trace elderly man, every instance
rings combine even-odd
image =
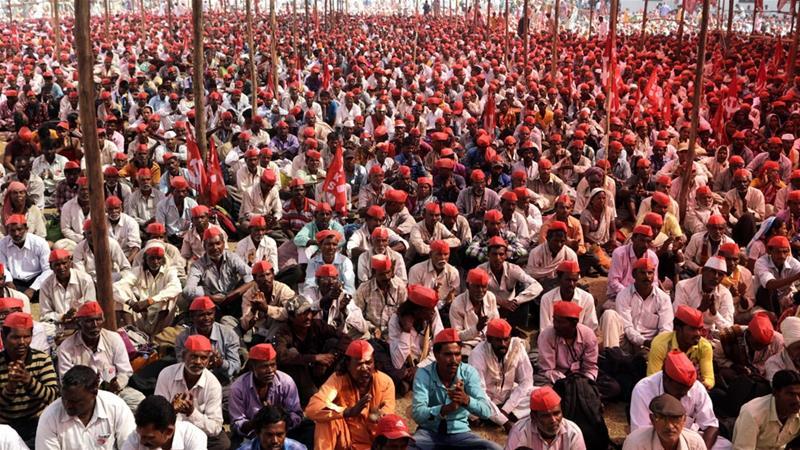
[[[315,422],[315,449],[342,449],[365,450],[370,449],[377,426],[377,417],[395,412],[395,393],[394,384],[389,376],[375,369],[374,352],[372,347],[366,340],[355,340],[350,343],[345,352],[341,368],[329,378],[311,398],[305,411],[306,416]]]
[[[335,220],[333,220],[333,212],[331,207],[328,203],[322,202],[318,202],[314,212],[314,220],[304,225],[295,235],[293,241],[299,252],[304,253],[300,258],[300,262],[306,262],[302,260],[307,255],[305,250],[309,247],[316,248],[322,245],[317,241],[316,236],[320,231],[335,231],[344,237],[344,228]],[[341,248],[343,245],[341,238],[338,247]]]
[[[183,240],[183,236],[189,228],[191,211],[198,204],[195,200],[188,196],[189,192],[189,187],[188,183],[184,177],[178,176],[171,179],[170,184],[172,189],[170,194],[157,204],[155,217],[157,222],[165,224],[167,231],[167,237],[170,243],[179,247]]]
[[[437,292],[441,307],[449,306],[455,297],[461,291],[459,270],[448,262],[450,256],[451,250],[449,246],[445,241],[437,240],[430,243],[430,258],[411,267],[408,276],[408,284],[420,285],[428,288],[433,289]]]
[[[238,336],[232,327],[215,322],[214,318],[215,310],[215,305],[209,297],[198,297],[193,300],[189,308],[191,322],[191,326],[183,331],[177,338],[175,342],[176,359],[181,360],[185,351],[185,342],[190,336],[199,335],[208,338],[212,345],[212,353],[207,367],[224,387],[229,385],[235,375],[239,372],[241,365],[239,354],[240,343]]]
[[[784,448],[800,434],[800,390],[800,373],[792,370],[781,370],[775,374],[772,380],[772,394],[752,399],[742,407],[734,427],[733,436],[733,448],[737,450],[754,449],[773,449]]]
[[[422,258],[429,256],[431,251],[431,242],[441,240],[447,243],[448,247],[452,248],[456,248],[461,245],[461,241],[441,223],[441,209],[438,203],[427,203],[424,209],[423,220],[417,223],[411,231],[409,241],[415,254]]]
[[[59,324],[70,321],[76,310],[86,301],[96,298],[94,281],[88,274],[73,267],[72,256],[68,250],[56,249],[50,252],[49,260],[52,273],[43,281],[39,292],[40,312],[41,320]]]
[[[529,399],[533,386],[533,369],[522,339],[511,336],[512,327],[507,321],[498,318],[488,321],[486,329],[486,340],[478,344],[471,352],[469,364],[475,368],[481,377],[482,386],[491,402],[492,414],[490,418],[492,422],[502,426],[507,433],[516,422],[530,413]]]
[[[371,236],[373,231],[384,223],[386,216],[385,210],[381,206],[373,205],[366,209],[366,211],[362,217],[364,217],[364,224],[360,227],[351,235],[346,244],[346,250],[347,254],[352,256],[360,252],[369,251],[371,248]],[[389,236],[388,239],[390,247],[397,252],[404,253],[409,247],[409,243],[392,230],[387,228]]]
[[[368,326],[370,335],[378,339],[382,339],[387,335],[389,322],[399,305],[405,301],[407,296],[407,286],[405,282],[394,275],[393,261],[385,255],[374,255],[371,261],[372,277],[366,282],[361,284],[355,294],[354,300],[355,306],[361,310]]]
[[[581,429],[573,422],[563,417],[561,406],[561,398],[550,386],[535,389],[530,396],[530,415],[518,421],[511,430],[504,450],[516,450],[520,448],[546,448],[556,450],[585,450],[586,447]]]
[[[140,251],[142,244],[140,233],[139,226],[135,219],[128,215],[122,212],[122,202],[117,196],[111,196],[106,199],[106,208],[108,223],[108,228],[109,238],[117,241],[122,248],[129,261],[133,261],[136,255]]]
[[[653,398],[663,393],[669,394],[680,400],[687,412],[685,426],[700,433],[708,449],[721,449],[730,448],[730,442],[719,435],[719,423],[714,414],[711,400],[705,388],[697,379],[697,374],[693,364],[684,353],[676,348],[668,353],[665,359],[663,370],[641,380],[637,383],[633,391],[630,410],[631,434],[640,428],[652,425],[648,407]]]
[[[114,284],[115,297],[117,304],[118,315],[123,323],[135,324],[139,330],[154,336],[171,324],[176,312],[176,303],[181,291],[181,284],[175,268],[166,265],[165,249],[164,244],[158,241],[151,241],[145,246],[144,255],[144,264],[124,274],[122,278]]]
[[[352,296],[344,290],[340,277],[339,270],[333,264],[324,264],[318,268],[315,275],[318,286],[305,290],[305,297],[314,304],[316,310],[321,310],[321,319],[327,324],[333,326],[336,330],[353,338],[369,337],[369,325],[363,317],[363,312],[352,301]]]
[[[31,315],[15,311],[4,318],[1,333],[4,351],[0,353],[0,373],[4,373],[0,403],[0,423],[7,424],[16,430],[29,447],[33,447],[39,417],[44,409],[58,397],[59,391],[57,376],[49,355],[31,348],[30,344],[34,325]]]
[[[278,326],[275,333],[275,349],[278,355],[278,366],[295,380],[302,405],[306,405],[311,397],[333,371],[350,341],[348,337],[339,332],[333,327],[314,317],[316,312],[308,299],[298,295],[286,304],[287,316],[286,322]]]
[[[712,215],[706,223],[706,231],[693,234],[684,251],[685,260],[685,267],[693,274],[698,273],[709,258],[717,255],[722,245],[727,243],[731,243],[734,241],[724,233],[728,225],[722,215]]]
[[[389,238],[392,231],[388,228],[382,226],[378,226],[371,232],[370,242],[371,246],[368,250],[363,252],[358,256],[357,271],[357,276],[358,282],[363,283],[367,281],[372,275],[371,261],[373,256],[387,256],[391,261],[395,276],[404,281],[408,279],[405,260],[403,255],[389,247]]]
[[[374,165],[369,170],[368,177],[369,183],[361,187],[359,192],[357,206],[359,210],[366,209],[373,205],[382,205],[385,200],[385,196],[386,192],[393,188],[384,182],[384,172],[380,165]]]
[[[437,333],[433,341],[433,351],[436,362],[419,369],[414,379],[412,406],[412,416],[419,426],[414,435],[416,449],[431,450],[444,446],[451,446],[489,450],[500,450],[499,446],[493,442],[481,439],[470,431],[468,416],[472,414],[482,419],[489,419],[492,414],[491,403],[482,387],[479,373],[471,366],[461,362],[461,340],[457,331],[451,327]]]
[[[151,183],[152,179],[152,175],[150,169],[144,168],[137,171],[137,176],[138,186],[125,201],[124,210],[126,214],[134,219],[137,223],[142,228],[155,219],[157,205],[163,201],[166,196],[160,190],[154,189]]]
[[[240,256],[248,265],[252,266],[255,262],[265,260],[269,261],[273,267],[278,267],[278,253],[276,241],[267,235],[267,222],[264,216],[252,215],[247,226],[249,235],[238,242],[236,246],[236,254]]]
[[[526,272],[539,282],[544,291],[548,291],[557,284],[557,275],[556,271],[559,265],[564,261],[578,261],[578,257],[574,250],[566,245],[567,239],[567,227],[565,223],[558,221],[554,221],[549,224],[545,242],[541,243],[530,252],[526,268]]]
[[[783,236],[778,235],[771,237],[767,244],[768,253],[758,258],[753,271],[755,282],[754,286],[756,305],[777,314],[792,303],[791,295],[798,290],[795,285],[800,278],[800,262],[792,256],[789,240]]]
[[[81,177],[76,179],[76,194],[70,200],[66,201],[60,209],[60,228],[64,239],[59,241],[60,246],[70,245],[75,246],[82,238],[81,230],[84,222],[89,216],[90,212],[88,178]],[[71,241],[72,243],[66,242],[65,240]]]
[[[528,255],[528,251],[524,244],[520,241],[514,233],[501,227],[502,221],[502,214],[499,210],[493,209],[485,212],[483,216],[483,226],[480,232],[475,234],[465,250],[465,254],[481,263],[488,260],[488,244],[491,239],[495,237],[501,237],[507,244],[507,250],[508,258],[515,262],[523,259]]]
[[[75,314],[75,321],[79,331],[66,339],[58,347],[58,373],[62,378],[73,366],[82,365],[90,367],[97,373],[100,383],[100,388],[115,394],[122,398],[133,412],[144,397],[140,392],[126,385],[133,372],[128,354],[122,339],[118,333],[103,329],[104,315],[101,307],[97,302],[91,301],[82,305]]]
[[[203,237],[206,230],[210,229],[214,229],[218,230],[223,238],[223,240],[227,242],[228,237],[226,232],[218,225],[210,222],[210,211],[208,207],[204,205],[200,205],[193,207],[190,211],[191,218],[190,221],[191,225],[183,235],[183,241],[179,245],[181,256],[191,262],[201,258],[205,255],[205,240]]]
[[[723,329],[733,325],[734,307],[730,291],[721,284],[722,279],[726,276],[727,272],[726,260],[719,256],[714,256],[705,261],[701,274],[689,279],[680,281],[676,286],[675,299],[673,305],[675,310],[682,305],[687,305],[702,312],[705,326],[715,337]]]
[[[688,450],[706,450],[706,445],[702,438],[695,430],[683,427],[686,419],[686,411],[680,400],[669,394],[665,393],[651,399],[649,406],[651,426],[645,426],[628,435],[623,445],[623,450],[661,450],[678,448]]]
[[[305,289],[308,290],[316,287],[316,271],[320,266],[328,264],[335,266],[338,271],[340,280],[345,291],[351,295],[355,295],[355,275],[352,260],[338,251],[339,244],[343,236],[338,231],[330,230],[324,230],[316,233],[315,239],[320,249],[318,254],[310,259],[306,270],[305,285]]]
[[[780,352],[770,357],[766,362],[765,367],[767,380],[772,380],[773,376],[779,371],[785,369],[799,371],[800,365],[800,317],[791,316],[784,319],[781,323],[780,328],[784,341],[784,345]]]
[[[405,239],[409,239],[411,233],[416,225],[416,221],[410,213],[405,205],[408,197],[408,193],[398,189],[390,189],[385,194],[385,208],[387,215],[387,221],[386,226],[396,232],[397,234]]]
[[[742,219],[743,216],[751,216],[752,220],[759,221],[765,219],[765,199],[763,193],[758,189],[750,186],[751,180],[751,173],[746,169],[739,169],[734,172],[733,188],[728,191],[724,196],[724,200],[727,202],[728,208],[723,208],[722,212],[723,216],[729,214],[729,223],[735,223]]]
[[[463,355],[468,357],[474,347],[484,340],[485,327],[489,320],[499,318],[499,312],[494,294],[488,290],[489,280],[489,275],[484,269],[476,268],[469,271],[467,277],[467,290],[456,297],[451,306],[449,312],[450,323],[453,328],[458,331]]]
[[[471,186],[467,189],[462,189],[458,194],[456,205],[460,213],[465,215],[470,224],[470,227],[474,230],[480,229],[481,224],[487,211],[495,209],[499,206],[500,200],[499,196],[495,191],[486,188],[486,176],[482,170],[473,170],[470,175]]]
[[[633,229],[633,233],[629,243],[615,249],[612,254],[612,260],[609,272],[608,279],[607,296],[609,300],[613,299],[622,291],[628,287],[634,282],[633,269],[634,264],[641,258],[645,258],[650,260],[657,274],[659,259],[655,252],[649,248],[654,235],[651,226],[639,225]]]
[[[280,407],[286,412],[285,426],[287,431],[294,429],[300,424],[303,417],[303,412],[300,405],[297,388],[293,379],[284,372],[277,370],[277,354],[271,344],[263,343],[252,346],[248,354],[249,370],[234,381],[231,385],[230,390],[229,409],[231,422],[235,440],[239,438],[251,438],[256,435],[258,414],[267,404]]]
[[[173,407],[181,419],[189,422],[201,429],[208,437],[208,449],[227,450],[230,446],[230,441],[222,426],[223,422],[222,411],[222,389],[220,383],[207,368],[213,356],[212,344],[205,336],[193,335],[186,339],[184,345],[185,351],[180,362],[164,368],[159,374],[155,389],[155,394],[171,400]]]
[[[684,353],[700,371],[701,382],[706,389],[711,390],[715,384],[715,380],[713,364],[713,349],[711,343],[702,336],[703,326],[703,317],[700,311],[685,305],[675,308],[674,331],[661,333],[653,339],[650,351],[648,355],[647,376],[651,375],[662,370],[666,356],[672,349],[677,349]]]
[[[598,347],[594,331],[578,322],[582,309],[577,303],[561,301],[556,303],[553,309],[553,325],[540,331],[538,338],[538,346],[540,354],[539,364],[542,371],[533,378],[537,385],[553,384],[571,374],[576,373],[595,381],[598,375],[597,361],[598,357]]]
[[[43,238],[28,232],[27,221],[24,215],[15,214],[6,218],[5,224],[8,235],[0,239],[0,263],[6,268],[5,277],[7,282],[13,282],[16,289],[21,291],[31,300],[37,295],[42,283],[52,272],[49,265],[49,258],[50,250],[47,241]]]
[[[56,450],[89,449],[98,447],[98,443],[113,448],[121,448],[130,435],[135,433],[136,426],[133,414],[122,399],[98,386],[98,381],[102,385],[102,373],[99,377],[94,368],[84,365],[75,365],[62,375],[62,387],[61,398],[54,401],[43,412],[39,420],[35,445],[36,449]]]
[[[250,269],[245,262],[236,254],[227,250],[221,231],[217,228],[208,228],[204,231],[203,238],[205,254],[191,265],[183,293],[185,299],[193,299],[199,297],[208,296],[217,306],[217,316],[230,315],[232,320],[238,323],[237,317],[241,317],[241,296],[252,286],[252,277]]]
[[[165,247],[165,263],[167,267],[175,269],[181,282],[185,282],[186,278],[187,262],[181,255],[180,250],[175,246],[166,241],[166,229],[163,224],[156,222],[151,222],[144,228],[145,236],[145,249],[154,244],[159,243]],[[132,263],[133,266],[140,266],[144,264],[144,260],[145,252],[139,252]]]
[[[257,343],[263,342],[273,336],[274,329],[278,324],[286,321],[288,317],[285,306],[289,301],[297,295],[289,286],[275,279],[274,267],[269,261],[258,261],[253,265],[251,272],[255,283],[243,294],[242,303],[242,316],[240,324],[242,331],[247,332],[252,330],[252,342]]]
[[[595,331],[599,328],[594,298],[590,293],[578,287],[581,269],[578,262],[572,261],[564,261],[555,269],[558,276],[558,286],[547,292],[542,296],[539,311],[539,329],[542,330],[552,325],[553,309],[555,305],[562,301],[573,302],[581,306],[580,323]]]
[[[94,242],[92,238],[91,219],[87,219],[83,225],[83,233],[84,239],[78,243],[73,252],[73,262],[76,268],[85,272],[94,278],[97,276],[96,267],[96,259],[94,253]],[[116,281],[132,269],[129,261],[126,257],[119,243],[115,240],[104,237],[107,241],[111,257],[112,269],[112,279]]]

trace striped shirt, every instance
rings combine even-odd
[[[59,390],[57,382],[57,376],[52,361],[48,355],[37,350],[30,349],[25,362],[25,368],[31,375],[31,382],[26,386],[18,386],[13,395],[8,395],[4,387],[8,381],[9,358],[6,352],[0,352],[0,423],[7,424],[40,416],[43,410],[59,396]]]

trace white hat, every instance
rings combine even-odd
[[[800,317],[790,316],[783,320],[780,326],[781,334],[783,335],[785,348],[789,346],[794,343],[800,341]]]
[[[795,139],[795,138],[792,134],[788,133],[787,134],[783,134],[781,137],[781,140],[792,141],[796,140]]]
[[[713,256],[708,259],[704,265],[704,267],[709,268],[726,273],[727,273],[727,267],[726,260],[719,256]]]
[[[348,119],[343,123],[343,127],[354,127],[354,123],[352,119]]]
[[[176,138],[177,134],[173,131],[168,131],[164,134],[164,138],[167,139],[169,139]]]

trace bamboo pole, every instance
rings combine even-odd
[[[752,22],[751,35],[756,33],[756,18],[758,10],[755,2],[753,8]]]
[[[614,54],[616,51],[616,33],[618,10],[618,0],[611,0],[608,37],[611,50]],[[616,70],[616,65],[610,67],[614,70],[608,74],[608,78],[606,81],[606,114],[605,133],[606,139],[608,139],[611,117],[612,93],[612,88],[614,73]],[[608,143],[606,140],[606,146]]]
[[[94,54],[92,47],[90,30],[90,0],[75,0],[75,24],[73,28],[78,63],[79,85],[79,110],[89,185],[90,196],[91,226],[93,249],[96,266],[97,299],[103,309],[105,317],[105,328],[116,331],[116,316],[112,284],[112,263],[109,248],[109,239],[104,196],[103,179],[98,139],[95,103],[95,85],[93,79]]]
[[[255,61],[256,52],[254,48],[253,31],[253,20],[251,8],[251,0],[246,0],[246,12],[247,32],[247,36],[249,52],[249,65],[251,81],[251,105],[252,109],[251,114],[251,118],[255,118],[257,107],[257,102],[258,84]]]
[[[558,68],[557,69],[558,55],[558,44],[559,26],[560,4],[560,0],[555,0],[553,19],[553,31],[551,57],[551,73],[553,86],[554,85],[555,87]]]
[[[503,33],[504,37],[504,64],[507,68],[508,66],[509,42],[509,0],[505,0],[504,23]]]
[[[490,40],[491,32],[491,0],[487,0],[486,15],[486,38],[487,44]]]
[[[787,65],[787,82],[792,83],[794,78],[796,62],[796,56],[798,44],[800,43],[800,31],[797,25],[797,8],[796,1],[793,0],[791,5],[793,17],[792,16],[793,34],[793,41],[789,53]]]
[[[144,4],[144,0],[140,0],[140,4],[141,22],[141,28],[143,29],[146,23],[146,13]]]
[[[678,46],[680,47],[682,43],[684,30],[685,12],[686,0],[682,0],[680,12],[679,16],[678,35]]]
[[[644,0],[644,6],[642,20],[641,39],[640,37],[642,47],[644,48],[645,44],[646,28],[647,23],[648,5],[649,1],[648,0]]]
[[[204,70],[205,58],[203,48],[203,17],[202,0],[192,0],[193,47],[193,52],[192,56],[193,62],[193,87],[195,102],[195,124],[196,141],[204,162],[208,160],[207,151],[205,105]]]
[[[109,13],[110,15],[109,8],[109,0],[104,0],[105,23],[105,31],[106,35],[110,35],[110,20]]]
[[[173,25],[172,4],[172,0],[167,0],[167,6],[168,26],[170,35],[171,37],[174,29]]]
[[[13,14],[13,10],[11,2],[11,0],[7,0],[7,5],[9,17],[9,22],[12,23],[14,22]]]
[[[529,29],[530,25],[529,20],[529,0],[523,0],[523,29],[523,53],[524,73],[526,80],[529,72],[528,68],[529,56]]]
[[[699,121],[699,112],[701,105],[701,100],[703,81],[709,13],[709,0],[703,0],[703,5],[698,43],[697,58],[694,81],[692,102],[691,123],[686,164],[683,172],[682,187],[679,199],[680,211],[684,212],[681,219],[685,216],[689,187],[692,180],[691,172],[695,156],[695,147],[697,139],[697,132]]]
[[[275,8],[275,0],[269,0],[270,11],[271,33],[270,50],[271,48],[271,75],[273,78],[273,92],[274,98],[278,99],[278,85],[279,81],[278,72],[277,39],[277,28]]]
[[[727,39],[729,39],[730,41],[732,30],[733,17],[734,9],[734,0],[729,0],[728,6],[727,29]],[[718,0],[721,1],[723,0]]]
[[[588,23],[587,36],[590,38],[592,34],[592,27],[594,16],[596,5],[595,0],[589,0],[590,6],[589,25]]]
[[[61,53],[61,32],[60,23],[59,8],[59,4],[58,0],[52,0],[52,17],[53,23],[52,25],[54,37],[54,42],[55,54],[58,55]]]

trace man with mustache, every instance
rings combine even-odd
[[[686,410],[678,399],[666,393],[652,399],[649,405],[650,415],[652,426],[644,427],[630,434],[626,439],[623,446],[623,450],[650,450],[680,448],[690,450],[700,450],[706,448],[701,436],[696,432],[683,426],[686,418]]]
[[[800,434],[800,378],[800,373],[790,370],[781,370],[775,374],[772,380],[772,394],[756,398],[748,402],[742,407],[734,428],[733,439],[734,449],[759,448],[782,448],[790,442]]]
[[[71,254],[68,250],[60,249],[55,249],[50,252],[49,261],[52,274],[45,279],[41,285],[39,298],[40,304],[40,320],[58,323],[68,322],[85,299],[96,299],[94,280],[87,274],[74,268]]]
[[[99,389],[99,384],[103,376],[102,371],[98,374],[94,369],[84,365],[75,365],[63,374],[61,398],[50,404],[42,414],[36,436],[35,448],[52,450],[89,449],[102,447],[109,448],[120,448],[122,444],[135,430],[135,420],[132,412],[123,400],[111,392]]]
[[[563,417],[561,406],[561,398],[550,386],[535,389],[530,396],[530,416],[518,421],[510,431],[505,450],[515,450],[521,447],[559,449],[582,450],[586,449],[582,431],[575,423]]]
[[[261,409],[253,419],[255,438],[240,447],[239,450],[306,450],[306,446],[295,440],[287,437],[288,421],[286,413],[280,407],[269,404]]]
[[[135,414],[136,432],[131,434],[122,447],[125,450],[180,448],[184,450],[207,450],[207,437],[198,427],[185,420],[178,421],[176,411],[172,404],[166,399],[159,395],[151,395],[141,403]]]
[[[212,345],[207,337],[200,335],[192,335],[187,338],[184,344],[184,352],[182,362],[164,368],[159,374],[155,390],[155,394],[171,400],[175,412],[179,414],[182,421],[188,421],[202,430],[208,437],[208,450],[227,450],[230,446],[230,441],[222,426],[223,422],[222,409],[222,388],[219,382],[207,368],[212,358],[213,352]]]
[[[307,417],[315,422],[315,448],[334,450],[366,450],[370,448],[374,433],[376,432],[378,419],[385,414],[393,413],[395,408],[395,395],[394,384],[389,376],[375,369],[374,349],[366,340],[356,340],[351,342],[347,348],[342,365],[320,388],[318,392],[312,396],[305,411]]]

